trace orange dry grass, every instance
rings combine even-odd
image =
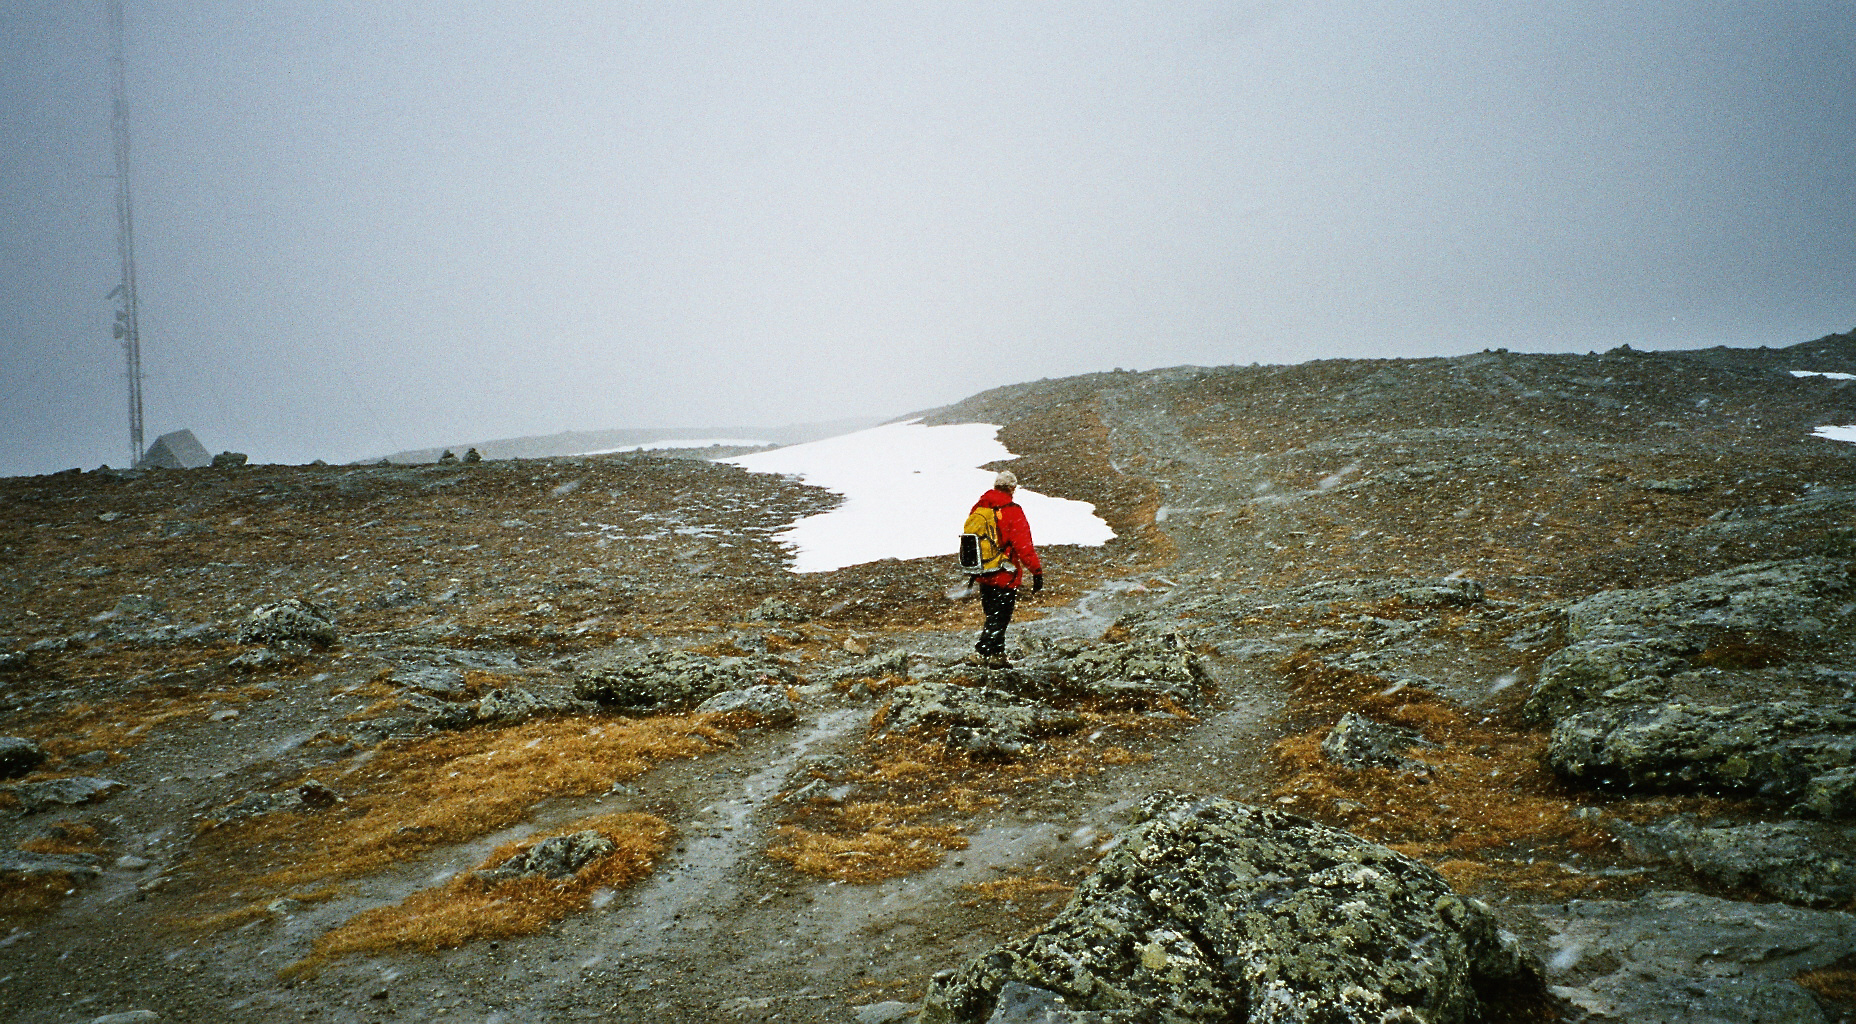
[[[1835,1004],[1856,1005],[1856,953],[1823,968],[1798,974],[1793,980],[1825,1001]]]
[[[0,875],[0,922],[10,921],[45,911],[58,904],[64,897],[73,893],[78,885],[74,877],[63,872],[48,875],[32,876]]]
[[[194,693],[179,689],[143,688],[103,707],[80,703],[64,708],[55,716],[26,731],[55,759],[64,759],[100,749],[119,755],[122,750],[139,744],[154,728],[181,719],[203,719],[222,704],[238,704],[275,697],[278,691],[262,686],[250,685],[227,690]]]
[[[1272,748],[1283,780],[1270,794],[1284,807],[1348,829],[1366,838],[1395,845],[1409,855],[1447,864],[1456,877],[1470,884],[1498,876],[1516,884],[1555,882],[1550,888],[1588,892],[1598,880],[1547,866],[1537,872],[1490,857],[1502,849],[1529,850],[1541,844],[1589,854],[1604,850],[1607,836],[1572,814],[1579,801],[1544,764],[1544,733],[1518,732],[1474,720],[1455,705],[1427,691],[1408,687],[1388,694],[1389,684],[1378,677],[1335,669],[1304,654],[1284,665],[1296,680],[1296,710],[1318,717],[1321,725],[1281,740]],[[1320,744],[1335,719],[1346,710],[1418,730],[1440,749],[1412,748],[1405,755],[1431,765],[1431,775],[1418,776],[1377,768],[1351,770],[1331,764],[1320,752]]]
[[[49,835],[19,843],[18,848],[25,851],[46,854],[99,854],[105,841],[94,827],[74,821],[64,820],[52,824],[48,829]]]
[[[310,956],[282,971],[285,978],[313,977],[329,960],[345,955],[408,947],[433,952],[481,939],[529,935],[587,906],[598,888],[625,888],[651,873],[676,830],[667,822],[648,814],[607,814],[585,818],[498,848],[474,870],[479,871],[498,865],[544,839],[589,830],[600,831],[617,845],[615,852],[582,868],[575,876],[562,879],[533,876],[489,884],[473,872],[460,873],[441,886],[416,892],[399,904],[365,911],[316,940]]]
[[[201,839],[235,863],[256,853],[264,859],[233,874],[256,875],[248,884],[270,892],[359,875],[512,825],[539,802],[556,797],[592,795],[640,774],[664,759],[696,757],[733,744],[732,735],[711,725],[707,716],[679,715],[620,721],[575,717],[535,721],[504,729],[455,732],[402,743],[385,742],[371,759],[331,781],[347,800],[339,809],[307,814],[274,814],[209,830]]]
[[[967,815],[1002,803],[1002,794],[1042,781],[1097,773],[1111,766],[1138,763],[1148,758],[1120,747],[1094,745],[1085,738],[1100,727],[1151,728],[1151,724],[1139,715],[1083,712],[1085,726],[1074,735],[1048,738],[1016,762],[977,762],[962,755],[949,755],[935,735],[883,736],[865,744],[870,766],[847,776],[872,798],[840,806],[811,804],[778,830],[781,838],[767,853],[800,871],[847,882],[871,882],[909,874],[938,865],[946,851],[967,847],[955,824],[920,825],[903,823],[934,813]]]
[[[1041,875],[1015,876],[961,886],[976,894],[977,899],[968,902],[967,906],[977,906],[984,902],[1001,902],[1013,905],[1023,904],[1047,911],[1055,910],[1075,890],[1074,886]]]

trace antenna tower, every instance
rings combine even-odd
[[[123,0],[108,0],[108,13],[111,34],[112,120],[117,182],[116,204],[121,275],[119,283],[108,295],[119,300],[113,333],[123,343],[127,374],[131,466],[139,464],[144,454],[142,379],[134,249],[129,119],[126,89]]]

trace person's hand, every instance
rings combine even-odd
[[[1032,581],[1032,591],[1035,593],[1042,590],[1044,581],[1041,573],[1033,574]]]

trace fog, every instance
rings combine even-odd
[[[348,460],[419,446],[572,429],[770,425],[914,412],[1005,383],[1105,369],[1450,354],[1495,347],[1532,351],[1790,344],[1856,325],[1856,23],[1847,3],[1285,3],[691,4],[126,0],[148,437],[189,426],[210,450],[239,449],[262,461]],[[117,269],[105,11],[101,0],[7,0],[0,26],[0,474],[128,462],[122,355],[110,334]]]

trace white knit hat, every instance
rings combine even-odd
[[[994,487],[998,489],[1006,489],[1015,488],[1018,484],[1018,480],[1014,473],[1008,470],[999,472],[996,476],[994,482]]]

